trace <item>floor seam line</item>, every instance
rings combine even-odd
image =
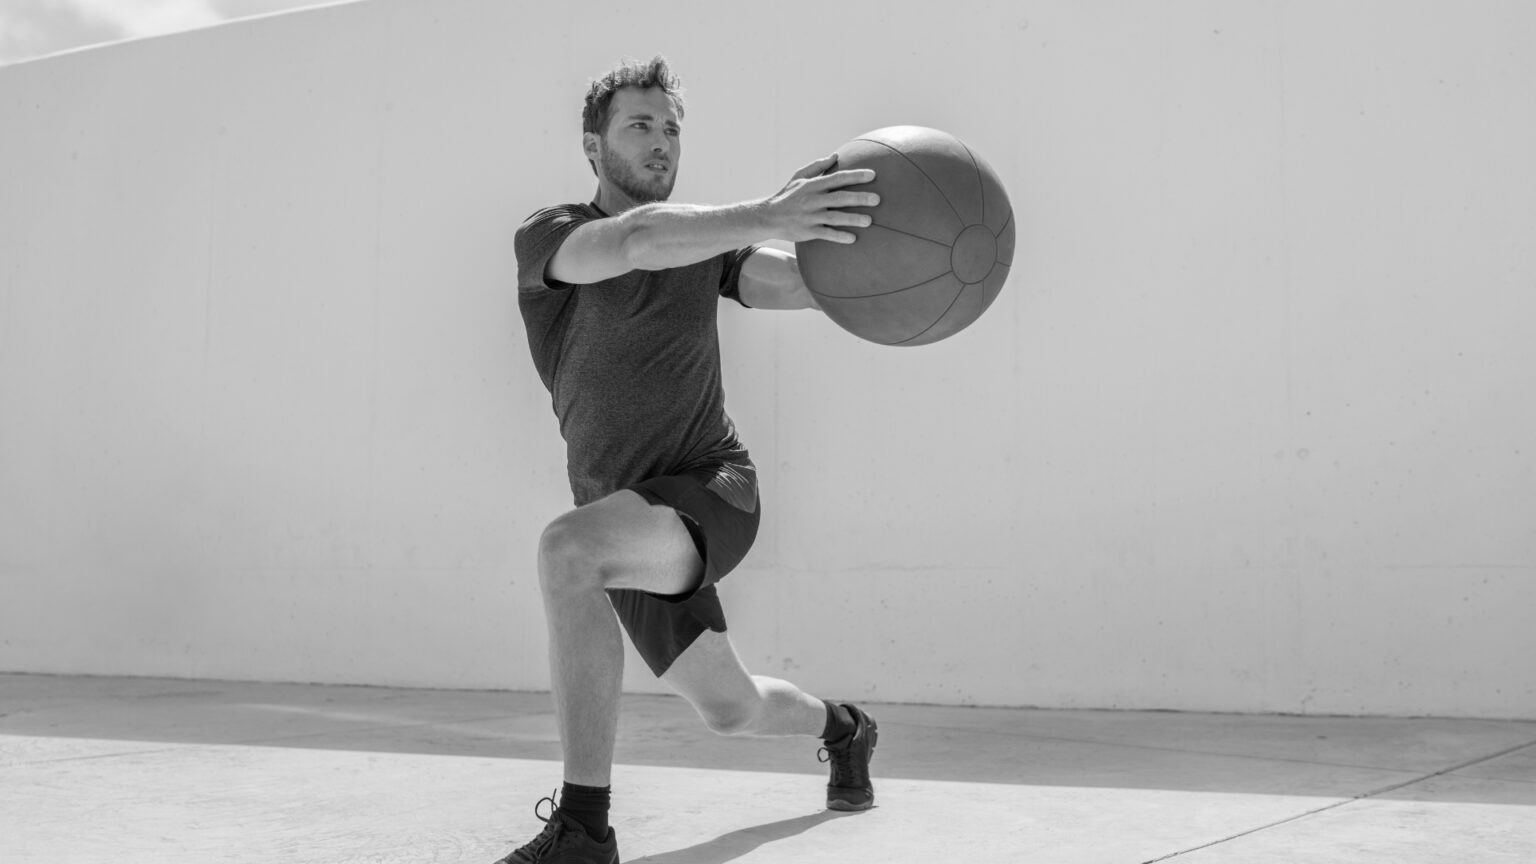
[[[1217,840],[1148,860],[1142,864],[1155,864],[1219,845],[1351,804],[1395,791],[1536,746],[1536,739],[1531,741],[1459,763],[1414,779],[1373,790],[1283,819],[1260,826]]]
[[[458,719],[449,721],[428,721],[406,724],[377,724],[349,730],[330,730],[263,738],[245,739],[229,741],[141,742],[163,744],[169,743],[175,745],[144,750],[128,750],[117,752],[24,761],[16,764],[47,764],[61,762],[106,759],[171,752],[183,747],[253,747],[275,745],[279,742],[334,735],[345,732],[354,733],[370,733],[382,730],[411,729],[444,724],[473,723],[504,719],[506,714],[486,717]],[[52,739],[69,738],[74,736],[25,736],[30,737],[43,737]],[[100,739],[77,739],[82,740],[104,740]]]
[[[1404,774],[1415,773],[1414,769],[1352,763],[1325,761],[1217,751],[1158,745],[1131,743],[997,730],[959,729],[955,727],[933,726],[895,721],[890,723],[891,727],[902,726],[931,730],[952,730],[975,734],[993,735],[1030,740],[1073,743],[1094,746],[1105,746],[1165,753],[1182,753],[1195,755],[1280,762]]]
[[[260,746],[275,742],[289,741],[333,735],[343,732],[371,733],[384,730],[418,729],[424,727],[470,723],[481,723],[501,719],[506,719],[507,715],[494,715],[482,717],[418,722],[402,724],[383,723],[350,730],[328,730],[270,737],[247,739],[230,742],[214,742],[213,746]]]
[[[98,760],[120,758],[139,755],[148,755],[172,752],[179,748],[173,747],[161,747],[156,749],[125,751],[77,756],[71,756],[24,761],[13,763],[14,767],[37,765],[55,764],[65,762]]]

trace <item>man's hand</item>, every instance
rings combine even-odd
[[[846,212],[838,208],[877,206],[880,198],[876,193],[849,191],[843,187],[870,183],[876,177],[872,169],[857,169],[825,173],[835,166],[837,159],[835,154],[810,163],[795,173],[782,190],[765,200],[765,209],[773,228],[773,236],[793,242],[818,239],[847,244],[855,242],[855,235],[838,227],[868,227],[872,222],[870,215]]]

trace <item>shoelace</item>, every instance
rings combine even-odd
[[[817,755],[818,761],[824,763],[833,762],[834,778],[839,781],[860,781],[854,776],[854,771],[851,746],[842,748],[836,748],[824,747],[819,749]]]
[[[566,829],[565,823],[555,818],[558,807],[554,796],[559,792],[555,789],[550,796],[539,800],[535,806],[535,815],[547,826],[536,838],[518,851],[525,853],[537,860],[555,848]],[[540,815],[539,809],[546,801],[550,804],[551,812],[548,818]]]

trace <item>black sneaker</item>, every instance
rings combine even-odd
[[[871,717],[854,705],[842,703],[855,720],[854,732],[835,742],[825,742],[826,746],[818,752],[818,760],[831,763],[831,774],[827,789],[827,808],[841,811],[860,811],[872,808],[874,801],[874,793],[868,769],[878,738],[877,724]]]
[[[603,842],[594,841],[578,821],[561,813],[553,796],[539,800],[535,807],[535,815],[546,824],[544,829],[534,840],[499,860],[494,864],[619,864],[615,831],[610,827]],[[538,814],[538,809],[546,800],[551,804],[551,816],[546,818]]]

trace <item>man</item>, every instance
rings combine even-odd
[[[725,206],[667,204],[679,168],[683,108],[676,79],[660,56],[646,64],[626,63],[593,84],[584,103],[583,148],[599,183],[593,203],[557,206],[534,213],[516,233],[520,304],[536,369],[549,390],[567,448],[569,478],[577,507],[552,521],[539,540],[538,568],[550,635],[551,676],[564,757],[564,787],[547,820],[543,833],[500,863],[618,862],[616,838],[607,820],[623,658],[617,618],[652,671],[691,702],[711,730],[724,735],[808,735],[822,738],[831,768],[826,805],[839,810],[866,810],[874,801],[867,768],[878,737],[876,723],[858,707],[823,702],[785,681],[747,673],[731,644],[714,584],[744,558],[757,532],[760,505],[754,466],[725,411],[715,314],[722,295],[754,308],[817,308],[790,253],[754,245],[768,239],[854,242],[846,227],[870,225],[870,217],[839,208],[875,206],[878,196],[846,188],[874,180],[870,169],[830,173],[835,156],[810,163],[772,197]]]

